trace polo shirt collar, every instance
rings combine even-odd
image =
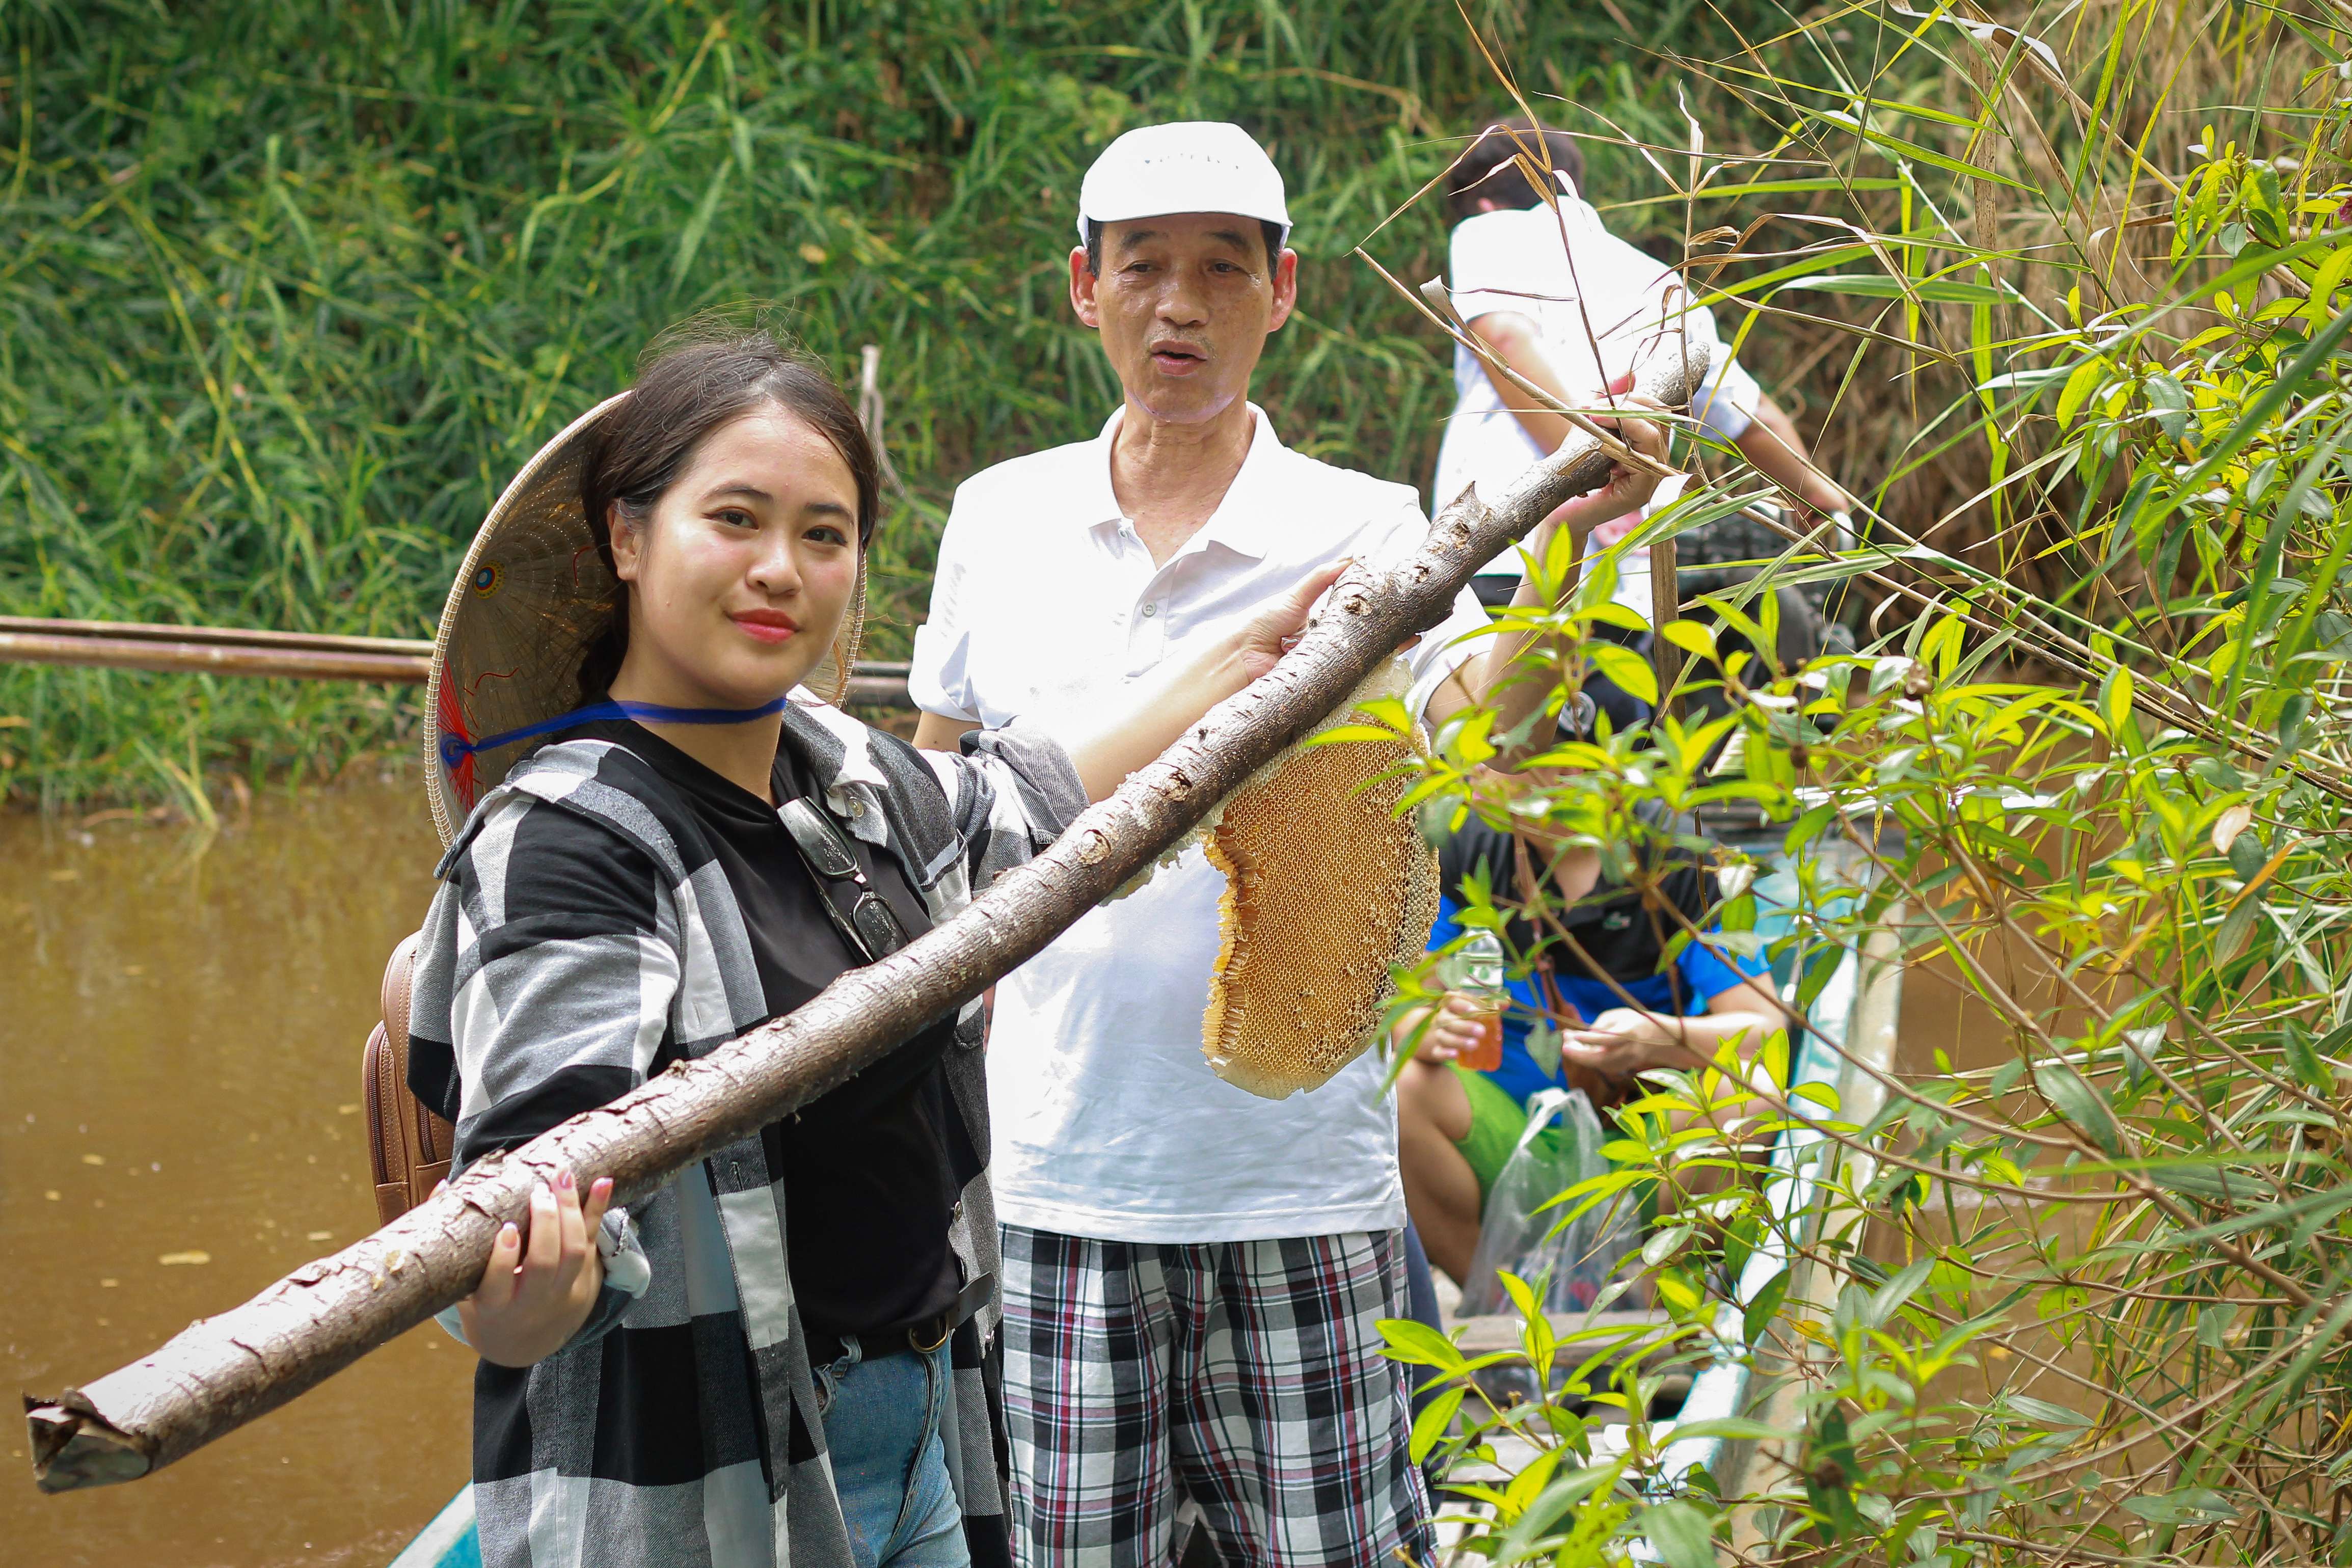
[[[1125,516],[1111,482],[1110,467],[1114,438],[1124,416],[1123,402],[1109,415],[1094,441],[1085,445],[1079,472],[1072,476],[1070,516],[1086,529],[1123,521]]]
[[[1291,456],[1263,409],[1253,402],[1247,405],[1253,422],[1251,442],[1240,468],[1219,505],[1184,549],[1216,543],[1252,560],[1263,560],[1270,546],[1269,530],[1277,526],[1285,495],[1284,474]],[[1113,443],[1125,414],[1123,402],[1108,418],[1092,447],[1074,513],[1090,526],[1125,520],[1111,481],[1110,468]]]

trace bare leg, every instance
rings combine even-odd
[[[1467,1096],[1450,1067],[1417,1060],[1406,1066],[1398,1084],[1401,1163],[1409,1213],[1433,1263],[1460,1284],[1466,1279],[1479,1235],[1481,1198],[1475,1172],[1454,1144],[1469,1131],[1472,1116]]]

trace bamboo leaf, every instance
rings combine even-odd
[[[1768,1329],[1781,1309],[1790,1288],[1790,1275],[1788,1269],[1784,1268],[1766,1281],[1743,1310],[1743,1335],[1745,1342],[1750,1346],[1760,1344]]]
[[[1676,619],[1667,623],[1662,633],[1668,642],[1698,658],[1715,661],[1718,658],[1716,640],[1711,627],[1687,619]]]
[[[2158,1496],[2139,1495],[2124,1498],[2121,1505],[2127,1511],[2150,1523],[2164,1525],[2232,1521],[2240,1517],[2236,1510],[2220,1493],[2203,1487],[2191,1487]]]
[[[2067,378],[2059,396],[2055,409],[2055,418],[2062,430],[2071,427],[2086,400],[2102,384],[2109,369],[2108,361],[2095,356],[2080,363]]]
[[[2228,911],[2215,934],[2213,944],[2216,957],[2224,963],[2235,958],[2245,947],[2262,910],[2262,901],[2257,897],[2241,896]]]
[[[2161,372],[2147,375],[2143,384],[2144,392],[2153,408],[2155,420],[2169,440],[2179,441],[2188,430],[2189,403],[2188,394],[2176,379]]]
[[[1791,279],[1780,287],[1787,289],[1801,289],[1818,292],[1874,298],[1899,299],[1915,295],[1925,301],[1939,303],[1984,304],[2001,303],[2011,297],[2010,290],[1948,279],[1929,279],[1908,284],[1898,279],[1869,274],[1816,274]]]
[[[1386,1353],[1392,1359],[1411,1364],[1426,1365],[1451,1372],[1460,1371],[1465,1363],[1462,1351],[1448,1337],[1430,1326],[1412,1320],[1384,1319],[1377,1325],[1387,1345]]]
[[[2310,294],[2303,308],[2303,316],[2314,328],[2324,324],[2327,318],[2329,305],[2336,290],[2342,287],[2347,276],[2352,274],[2352,244],[2346,244],[2330,252],[2320,263],[2311,284]]]
[[[2253,813],[2251,804],[2241,802],[2225,808],[2215,819],[2210,833],[2210,841],[2217,853],[2226,854],[2252,823]]]
[[[1410,1454],[1415,1464],[1423,1463],[1451,1427],[1469,1390],[1465,1385],[1445,1389],[1433,1397],[1414,1418],[1410,1439]]]
[[[1641,1513],[1637,1522],[1668,1568],[1717,1568],[1712,1529],[1708,1517],[1688,1502],[1670,1502],[1651,1507]]]
[[[1613,1479],[1613,1467],[1595,1465],[1552,1476],[1542,1492],[1528,1502],[1495,1549],[1495,1561],[1507,1563],[1519,1560],[1580,1502]],[[1556,1468],[1558,1449],[1545,1456]]]
[[[2042,1095],[2066,1120],[2087,1135],[2110,1157],[2120,1155],[2122,1145],[2121,1132],[2112,1110],[2095,1087],[2064,1063],[2050,1062],[2037,1065],[2033,1070],[2035,1084]]]
[[[718,163],[696,208],[681,230],[670,276],[670,286],[675,289],[683,281],[710,229],[735,163],[733,160],[722,158]]]
[[[1632,650],[1611,643],[1592,643],[1586,646],[1585,652],[1599,672],[1637,699],[1654,707],[1659,695],[1655,673],[1649,662]]]
[[[1916,1259],[1886,1281],[1871,1296],[1866,1320],[1871,1327],[1883,1327],[1909,1298],[1927,1281],[1934,1268],[1937,1259],[1931,1255]]]
[[[2333,1075],[2326,1061],[2315,1048],[2308,1035],[2300,1024],[2292,1018],[2283,1023],[2282,1038],[2284,1055],[2293,1075],[2307,1088],[2323,1094],[2331,1092],[2334,1087]]]
[[[2069,1407],[2046,1400],[2014,1393],[2005,1393],[2002,1396],[2004,1403],[2018,1414],[2046,1426],[2082,1427],[2091,1425],[2089,1418]]]
[[[1675,1441],[1712,1439],[1729,1441],[1765,1441],[1791,1439],[1798,1436],[1796,1432],[1744,1417],[1727,1416],[1675,1423],[1670,1435]]]
[[[2130,731],[2135,680],[2129,669],[2117,665],[2103,678],[2100,694],[2100,713],[2110,739],[2121,742]]]

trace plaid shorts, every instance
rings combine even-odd
[[[1168,1568],[1179,1502],[1194,1501],[1227,1568],[1389,1568],[1400,1549],[1430,1558],[1429,1504],[1420,1470],[1411,1462],[1405,1369],[1384,1357],[1377,1324],[1402,1297],[1402,1243],[1394,1232],[1211,1244],[1148,1244],[1082,1238],[1009,1226],[1004,1228],[1004,1395],[1012,1452],[1012,1523],[1016,1560],[1025,1568]]]

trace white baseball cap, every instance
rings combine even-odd
[[[1247,132],[1231,122],[1180,121],[1137,128],[1121,134],[1102,151],[1085,175],[1080,191],[1077,227],[1083,244],[1087,225],[1187,213],[1225,213],[1279,225],[1286,244],[1290,227],[1282,177],[1268,155]]]

